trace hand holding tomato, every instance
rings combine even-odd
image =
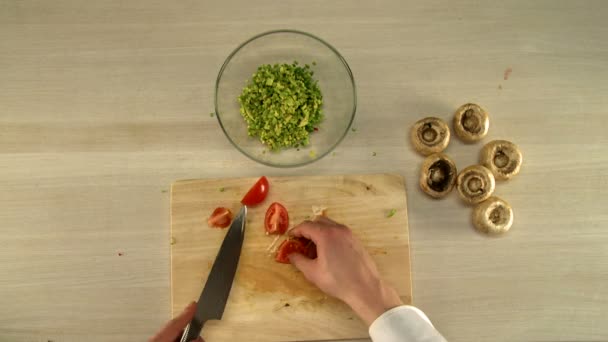
[[[374,262],[359,240],[355,238],[349,228],[324,217],[319,217],[314,221],[305,221],[291,231],[291,235],[312,240],[316,245],[317,255],[316,259],[311,259],[299,253],[293,253],[288,256],[291,263],[301,271],[307,279],[327,294],[343,301],[350,306],[353,310],[365,323],[369,325],[384,312],[392,308],[403,304],[396,291],[382,280]]]
[[[289,255],[296,253],[302,254],[310,259],[315,259],[317,256],[316,246],[312,241],[302,237],[292,237],[282,242],[278,249],[275,258],[276,262],[289,264],[290,262]]]

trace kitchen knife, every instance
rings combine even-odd
[[[198,301],[195,315],[182,334],[180,342],[188,342],[198,338],[205,322],[214,319],[221,320],[232,285],[237,268],[244,238],[247,211],[247,207],[243,206],[229,228],[212,267],[203,290]]]

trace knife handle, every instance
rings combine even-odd
[[[194,319],[186,326],[186,327],[183,332],[181,337],[182,338],[177,341],[182,342],[189,342],[193,341],[199,337],[201,331],[204,324],[204,322],[199,322]]]

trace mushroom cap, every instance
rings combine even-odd
[[[466,168],[459,173],[457,177],[456,184],[459,194],[464,201],[470,204],[475,204],[483,201],[490,197],[494,191],[495,187],[495,180],[493,175],[489,169],[481,165],[473,165]]]
[[[509,141],[503,140],[495,140],[486,144],[482,149],[480,153],[480,163],[489,169],[494,175],[497,180],[507,180],[519,173],[523,159],[522,153],[517,145]]]
[[[513,221],[513,211],[511,207],[507,202],[500,198],[495,196],[493,196],[476,205],[473,211],[472,216],[473,224],[476,230],[482,233],[490,235],[499,235],[507,232],[511,228]]]
[[[468,103],[459,107],[454,114],[453,124],[456,135],[464,142],[469,143],[477,142],[486,136],[489,128],[489,118],[487,113],[483,108],[476,104],[472,103]]]
[[[427,117],[416,122],[412,127],[410,137],[415,149],[420,153],[425,156],[443,151],[448,146],[450,138],[450,131],[448,125],[441,119],[434,117]]]
[[[419,182],[420,187],[425,193],[434,198],[441,198],[450,193],[454,186],[457,175],[457,171],[454,161],[446,155],[442,153],[436,153],[427,157],[423,162],[421,168]]]

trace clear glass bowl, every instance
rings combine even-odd
[[[243,43],[229,55],[218,74],[215,91],[215,112],[221,127],[228,138],[236,148],[250,158],[265,165],[277,167],[292,167],[304,165],[316,161],[331,152],[347,134],[353,121],[356,110],[356,91],[353,75],[347,63],[335,48],[326,42],[308,33],[292,30],[279,30],[259,34]],[[246,123],[239,111],[240,105],[237,99],[243,88],[260,65],[265,64],[286,63],[290,64],[297,60],[300,65],[309,64],[314,72],[314,77],[318,82],[323,98],[323,107],[324,119],[318,126],[318,130],[310,134],[310,144],[304,147],[285,149],[273,153],[255,137],[248,136]],[[312,66],[313,60],[317,65]]]

